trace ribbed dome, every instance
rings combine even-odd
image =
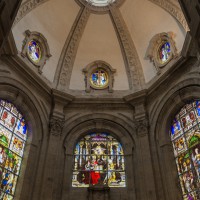
[[[85,90],[85,78],[82,71],[88,64],[98,60],[104,61],[110,65],[116,70],[113,87],[114,91],[121,91],[134,90],[135,87],[140,88],[144,88],[147,83],[157,76],[157,72],[153,63],[148,59],[146,54],[148,49],[150,40],[158,33],[164,33],[173,32],[177,51],[180,52],[182,48],[187,30],[187,26],[181,10],[176,0],[160,3],[154,0],[124,0],[119,4],[114,4],[118,1],[112,3],[108,10],[99,11],[94,11],[87,7],[78,0],[73,1],[71,0],[43,0],[38,3],[34,1],[28,0],[22,4],[12,30],[19,51],[21,53],[25,30],[36,31],[44,35],[48,42],[51,55],[52,55],[43,68],[41,78],[46,79],[52,86],[65,90],[74,90],[76,91]],[[111,2],[110,0],[84,0],[91,3],[95,6],[104,6]],[[32,64],[28,63],[33,70],[36,67]]]

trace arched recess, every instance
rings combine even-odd
[[[21,113],[23,115],[28,126],[28,136],[27,141],[25,146],[24,155],[22,162],[19,179],[17,185],[14,199],[32,199],[37,195],[39,200],[39,191],[41,186],[40,183],[42,183],[41,176],[42,178],[42,169],[44,158],[41,156],[44,151],[46,145],[44,141],[46,137],[44,133],[48,130],[47,123],[45,119],[44,114],[41,110],[40,105],[31,91],[19,82],[13,79],[9,78],[1,77],[0,86],[0,99],[7,100],[13,104]]]
[[[152,121],[151,131],[150,129],[151,134],[152,152],[156,152],[153,155],[155,175],[157,191],[163,197],[161,198],[167,200],[170,199],[182,199],[181,187],[180,188],[178,175],[173,149],[169,133],[172,122],[175,116],[185,104],[192,100],[196,99],[200,99],[200,83],[198,78],[192,78],[180,82],[170,90],[161,98],[156,108],[154,108],[156,112]]]
[[[134,176],[135,168],[134,159],[135,151],[134,153],[135,145],[135,139],[134,134],[135,130],[129,126],[126,122],[116,117],[110,115],[104,114],[93,114],[89,115],[83,116],[73,121],[69,124],[66,123],[63,132],[65,152],[64,159],[63,190],[62,195],[62,199],[77,199],[81,191],[81,196],[86,199],[88,194],[87,192],[87,188],[72,188],[72,178],[73,158],[74,150],[75,146],[80,139],[86,135],[92,132],[106,132],[118,140],[122,145],[124,152],[125,157],[126,179],[126,188],[111,188],[110,191],[111,198],[120,199],[122,196],[127,199],[130,198],[136,200],[135,191],[135,183]]]

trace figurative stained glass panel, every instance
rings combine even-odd
[[[94,86],[96,88],[105,88],[107,86],[108,82],[108,75],[106,71],[102,69],[96,69],[91,75],[90,79],[92,86]]]
[[[200,101],[196,100],[191,102],[190,102],[184,106],[176,116],[172,124],[170,134],[174,151],[175,158],[177,166],[178,174],[184,200],[200,200],[200,119]]]
[[[162,64],[163,64],[168,61],[171,55],[171,51],[170,44],[169,42],[166,42],[160,46],[159,50],[158,54],[159,52],[159,58]]]
[[[22,161],[24,148],[27,136],[27,126],[23,117],[14,105],[4,100],[0,100],[0,200],[13,200],[15,192],[17,181],[20,173],[20,169]]]
[[[28,56],[34,63],[38,63],[40,61],[42,54],[40,45],[37,41],[33,40],[31,40],[28,44],[28,49],[27,54],[28,52]]]
[[[76,146],[74,152],[74,161],[73,172],[72,187],[87,187],[93,185],[107,185],[110,187],[126,187],[125,174],[124,153],[121,144],[113,137],[106,133],[93,133],[86,136],[82,139],[79,142]]]

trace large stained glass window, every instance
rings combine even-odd
[[[25,143],[27,136],[27,127],[24,118],[14,105],[4,100],[0,100],[0,200],[13,200],[15,192],[17,182],[19,177]]]
[[[176,161],[178,173],[180,184],[182,190],[183,198],[185,200],[200,200],[200,101],[196,100],[185,105],[176,116],[172,124],[170,134],[174,150],[174,153]]]
[[[122,145],[113,137],[106,133],[91,133],[80,140],[76,146],[74,152],[74,161],[73,172],[72,187],[85,187],[99,185],[103,185],[111,187],[126,187],[125,176],[124,154],[123,152]]]

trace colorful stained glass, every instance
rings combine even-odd
[[[79,142],[76,146],[74,152],[74,161],[73,170],[72,187],[87,187],[91,185],[107,185],[110,187],[126,187],[125,176],[125,172],[124,155],[123,151],[122,146],[115,138],[106,133],[93,133],[86,136],[82,139]]]
[[[105,88],[108,84],[108,75],[106,71],[102,69],[96,69],[91,75],[90,79],[92,86],[94,86],[96,88]]]
[[[158,54],[159,52],[159,58],[162,64],[163,64],[168,61],[171,56],[171,52],[170,43],[168,42],[166,42],[160,46],[159,50]]]
[[[174,150],[174,153],[176,161],[177,167],[180,183],[182,189],[183,199],[186,200],[200,200],[200,119],[199,121],[200,113],[200,101],[194,101],[185,105],[176,116],[172,124],[170,134]]]
[[[5,200],[13,200],[15,192],[17,182],[20,170],[25,143],[27,136],[27,126],[24,119],[17,109],[14,105],[4,100],[0,100],[0,199]]]
[[[28,56],[34,63],[38,63],[40,60],[42,56],[42,53],[40,44],[36,41],[35,40],[31,40],[28,44],[28,51],[27,49]]]

